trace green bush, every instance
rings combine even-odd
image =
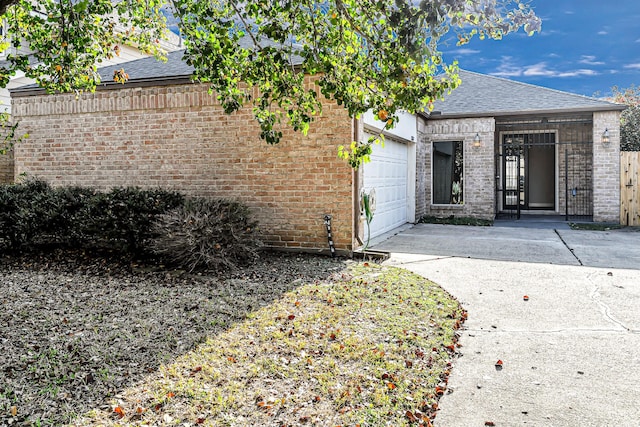
[[[84,247],[91,239],[87,234],[84,226],[89,216],[88,207],[91,200],[99,194],[97,190],[93,188],[76,186],[62,187],[55,189],[55,196],[54,200],[48,221],[48,226],[44,230],[47,242],[55,242],[74,247]]]
[[[95,241],[106,243],[127,252],[138,253],[143,249],[145,241],[152,237],[152,223],[157,216],[184,204],[184,196],[177,192],[162,190],[144,190],[137,187],[127,187],[125,188],[114,188],[108,193],[96,193],[94,197],[89,199],[85,217],[80,221],[81,235],[89,236]]]
[[[154,227],[155,236],[150,245],[151,249],[169,262],[191,271],[198,269],[222,270],[235,268],[254,260],[258,257],[257,251],[260,246],[255,222],[251,221],[249,209],[241,203],[227,200],[194,198],[187,200],[183,206],[158,217]]]
[[[55,208],[55,192],[47,183],[41,180],[28,180],[22,183],[0,186],[0,236],[5,246],[11,249],[19,249],[29,245],[49,227],[49,220],[51,213]]]
[[[29,180],[24,183],[0,186],[0,243],[7,249],[35,249],[49,244],[78,248],[100,247],[137,255],[145,251],[153,252],[182,267],[191,270],[206,268],[215,270],[230,269],[256,259],[260,242],[257,236],[256,223],[250,220],[248,208],[238,202],[197,198],[186,200],[179,192],[160,190],[145,190],[135,187],[115,188],[106,193],[84,187],[69,187],[53,188],[42,180]]]
[[[43,244],[56,244],[73,247],[106,246],[122,251],[135,253],[142,251],[145,241],[151,237],[152,224],[155,217],[179,206],[184,202],[184,196],[178,192],[161,190],[143,190],[137,187],[115,188],[105,193],[87,187],[64,187],[53,189],[46,182],[39,180],[29,180],[23,183],[0,186],[0,238],[5,247],[12,249],[20,249]]]

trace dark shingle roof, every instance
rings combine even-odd
[[[475,117],[488,117],[540,113],[622,110],[625,106],[597,99],[473,72],[460,70],[459,75],[463,83],[443,100],[436,101],[430,118]],[[191,81],[194,69],[183,60],[184,50],[168,53],[166,62],[159,61],[152,57],[144,58],[121,64],[106,66],[99,69],[102,82],[100,86],[118,88],[135,85],[184,83]],[[29,85],[10,91],[17,96],[43,92],[37,85]],[[129,81],[124,85],[113,82],[114,71],[122,68],[129,74]],[[300,64],[302,59],[298,57],[293,57],[294,64]],[[251,42],[244,39],[244,44]]]
[[[462,81],[461,85],[449,95],[445,95],[444,100],[435,101],[431,118],[472,117],[481,117],[536,113],[543,112],[565,112],[623,110],[624,106],[597,99],[515,81],[468,71],[460,70],[459,75]]]
[[[153,84],[169,84],[181,82],[190,82],[195,68],[186,63],[183,58],[185,50],[179,50],[168,53],[166,62],[156,60],[153,56],[113,65],[105,66],[98,69],[101,80],[100,88],[112,87],[119,88],[124,85],[113,82],[114,71],[122,69],[129,75],[129,81],[123,87],[138,85]],[[11,93],[19,96],[36,94],[44,91],[36,83],[11,90]],[[247,48],[253,46],[253,40],[246,36],[240,39],[239,46]],[[300,65],[303,61],[300,56],[292,55],[292,65]],[[278,46],[273,42],[262,38],[261,43],[264,46]]]
[[[124,63],[102,67],[97,70],[104,85],[113,81],[114,71],[124,69],[129,76],[130,82],[145,80],[153,80],[165,78],[190,78],[194,72],[194,68],[190,66],[183,60],[184,50],[179,50],[167,54],[167,62],[159,61],[153,57],[139,59]]]

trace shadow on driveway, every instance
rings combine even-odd
[[[640,233],[621,230],[599,231],[571,230],[564,224],[554,228],[550,226],[530,228],[505,226],[486,227],[427,224],[418,224],[374,245],[373,249],[398,253],[439,257],[452,257],[567,265],[582,265],[594,267],[631,269],[640,269]]]

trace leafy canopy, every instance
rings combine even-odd
[[[624,89],[613,87],[614,101],[628,106],[628,108],[621,113],[621,151],[640,151],[640,87],[632,85],[628,88]]]
[[[255,118],[260,124],[262,138],[269,143],[280,142],[284,125],[304,133],[322,109],[319,93],[343,106],[353,118],[372,108],[386,128],[393,126],[399,110],[414,112],[430,108],[430,103],[459,86],[457,63],[445,64],[438,46],[444,42],[461,45],[474,37],[498,39],[521,28],[529,34],[540,30],[540,20],[529,7],[517,0],[283,0],[261,1],[225,0],[48,0],[35,2],[30,0],[0,0],[0,10],[9,3],[5,16],[13,47],[28,47],[32,53],[9,55],[8,65],[0,70],[1,81],[6,84],[9,75],[20,69],[50,91],[92,91],[99,82],[95,64],[117,54],[122,43],[137,45],[144,51],[163,57],[158,43],[166,29],[166,11],[175,18],[186,45],[185,60],[195,67],[195,79],[208,84],[229,114],[247,104],[252,105]],[[371,151],[373,140],[341,148],[340,154],[356,168]],[[305,85],[305,74],[316,75],[316,86]],[[124,72],[115,80],[127,80]]]
[[[161,0],[134,0],[113,2],[109,0],[48,0],[42,1],[16,0],[5,12],[4,17],[8,37],[3,42],[3,50],[8,49],[7,64],[0,68],[0,82],[4,87],[15,71],[23,71],[27,77],[35,79],[39,85],[51,92],[63,92],[93,90],[100,81],[97,68],[103,60],[119,55],[120,47],[125,44],[136,45],[141,51],[161,57],[163,53],[159,44],[166,34],[166,20],[161,8],[165,3]],[[0,2],[0,9],[5,5]]]

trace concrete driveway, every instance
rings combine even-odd
[[[640,426],[640,237],[640,233],[620,231],[575,231],[557,228],[473,227],[419,224],[375,245],[371,249],[390,251],[392,255],[387,263],[404,267],[433,280],[460,300],[469,313],[460,341],[462,354],[454,363],[447,394],[441,400],[435,426],[447,427],[500,426]],[[501,371],[496,368],[497,360],[504,362]]]

